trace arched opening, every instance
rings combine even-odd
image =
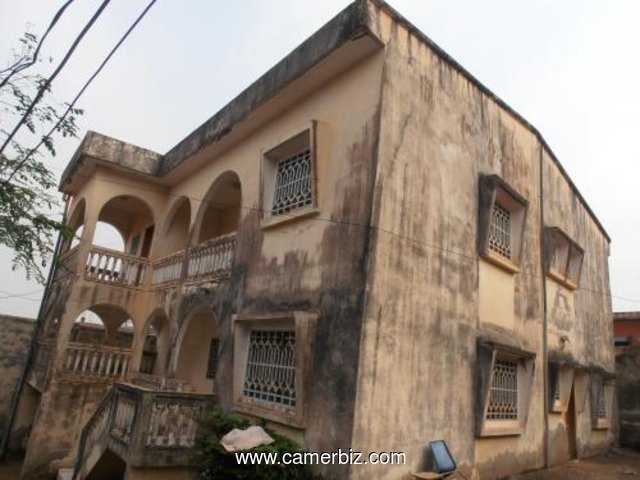
[[[139,371],[141,373],[160,376],[164,374],[167,361],[167,357],[170,350],[170,327],[168,317],[160,310],[156,310],[149,319],[144,331],[144,343]]]
[[[177,378],[186,382],[198,393],[209,393],[213,391],[214,380],[216,372],[219,342],[219,330],[213,314],[208,307],[199,307],[186,318],[181,328],[177,341],[176,361],[175,374]]]
[[[114,231],[104,226],[101,234],[98,229],[101,222],[110,226],[122,237],[124,250],[129,254],[148,258],[151,248],[155,226],[152,211],[146,203],[138,198],[130,195],[122,195],[111,199],[103,206],[99,214],[93,242],[99,241],[105,235],[108,241],[115,241]]]
[[[240,179],[235,172],[230,171],[222,174],[214,181],[201,206],[198,214],[195,240],[199,244],[224,235],[236,232],[238,227],[241,209],[242,195]]]
[[[86,309],[77,316],[71,329],[70,338],[67,348],[64,367],[66,372],[97,377],[110,377],[123,378],[128,371],[135,334],[134,325],[128,313],[119,306],[108,304],[99,304]]]
[[[105,451],[86,477],[87,480],[119,480],[124,478],[126,470],[126,463],[117,455],[110,450],[105,450]]]
[[[191,219],[191,206],[188,197],[180,197],[172,206],[167,216],[162,230],[162,234],[159,239],[159,244],[156,252],[158,257],[165,256],[177,252],[186,248]]]

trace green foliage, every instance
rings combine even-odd
[[[51,193],[56,186],[56,181],[50,169],[45,163],[45,156],[56,156],[54,136],[77,137],[77,117],[84,112],[73,107],[65,117],[63,113],[69,105],[55,102],[51,99],[50,92],[46,94],[27,117],[24,125],[26,129],[12,139],[0,153],[0,244],[13,250],[13,269],[20,268],[25,271],[27,277],[43,282],[43,270],[53,253],[52,245],[57,234],[70,235],[68,229],[61,223],[57,195]],[[0,144],[4,144],[15,126],[25,114],[32,100],[45,81],[43,76],[29,70],[42,61],[35,58],[39,40],[34,34],[27,32],[19,39],[20,49],[13,54],[6,67],[0,69]]]
[[[216,406],[203,419],[200,426],[200,433],[194,450],[193,463],[200,479],[205,480],[305,480],[313,478],[309,467],[304,465],[238,464],[235,454],[226,451],[219,442],[221,438],[235,428],[244,429],[251,425],[247,420],[231,415],[225,414]],[[265,428],[267,432],[275,441],[268,445],[263,445],[249,450],[254,452],[278,453],[279,458],[286,452],[302,452],[298,445],[288,438],[269,429]]]

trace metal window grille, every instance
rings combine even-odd
[[[252,330],[250,336],[245,376],[243,388],[243,393],[246,397],[287,406],[296,406],[295,331],[270,331]]]
[[[299,208],[313,204],[314,200],[311,151],[310,148],[280,160],[277,164],[272,208],[271,215],[280,215]]]
[[[604,388],[602,384],[598,390],[597,414],[597,418],[600,419],[606,419],[607,415],[605,401]]]
[[[512,258],[512,237],[511,233],[512,229],[512,225],[511,212],[500,205],[496,203],[494,203],[491,219],[491,223],[489,231],[489,248],[494,251],[508,258]]]
[[[211,339],[208,360],[207,367],[206,378],[211,379],[215,378],[217,367],[217,362],[219,347],[219,338]]]
[[[518,420],[518,367],[516,361],[506,360],[496,360],[493,370],[493,376],[490,388],[489,397],[489,403],[486,414],[486,420]]]

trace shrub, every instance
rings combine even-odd
[[[309,467],[305,465],[295,465],[237,464],[235,453],[227,452],[220,443],[220,439],[226,434],[235,428],[244,429],[252,424],[248,421],[236,416],[223,413],[219,408],[215,407],[207,413],[201,422],[198,436],[194,450],[193,465],[201,480],[305,480],[313,478]],[[253,452],[278,453],[279,459],[284,452],[302,452],[299,446],[292,440],[270,429],[264,428],[274,440],[273,444],[257,446],[249,451]]]

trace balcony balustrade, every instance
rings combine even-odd
[[[93,246],[89,253],[85,269],[85,276],[92,280],[105,283],[122,285],[130,287],[142,287],[146,285],[146,278],[148,267],[148,261],[147,259],[99,247]]]
[[[121,379],[125,377],[128,371],[131,355],[131,349],[91,344],[70,342],[67,347],[64,368],[65,373],[77,375],[94,380],[111,379]]]
[[[84,269],[84,278],[95,282],[134,288],[161,287],[181,281],[186,253],[188,257],[186,281],[191,283],[220,281],[229,277],[235,253],[236,240],[235,233],[215,238],[196,246],[189,248],[188,252],[181,251],[150,262],[147,258],[139,257],[93,245],[88,254]],[[76,247],[60,258],[63,263],[56,273],[56,279],[62,278],[67,274],[77,272],[79,249]]]
[[[152,286],[161,285],[176,282],[181,279],[185,252],[181,251],[152,262]]]
[[[108,449],[120,456],[129,466],[136,467],[188,466],[189,462],[189,451],[195,444],[197,425],[197,419],[202,413],[207,404],[215,400],[215,395],[210,395],[150,390],[128,384],[115,384],[83,429],[73,478],[77,480],[85,479],[104,451]]]
[[[188,280],[207,281],[214,281],[228,278],[233,261],[236,244],[236,239],[235,234],[229,234],[224,236],[218,237],[191,248],[189,253],[188,274]]]

